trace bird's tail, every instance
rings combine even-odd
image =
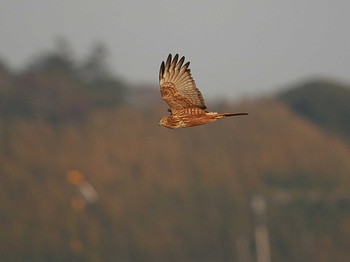
[[[230,116],[235,116],[248,115],[248,113],[244,112],[241,112],[237,113],[220,113],[215,116],[216,119],[219,119]]]

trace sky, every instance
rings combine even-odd
[[[53,48],[55,37],[60,36],[66,38],[72,46],[75,55],[81,58],[88,54],[97,41],[105,43],[109,50],[108,61],[113,73],[130,83],[137,85],[143,83],[157,84],[159,67],[161,61],[166,59],[169,53],[184,55],[191,63],[191,71],[198,87],[205,97],[220,98],[238,98],[273,93],[296,83],[316,78],[328,78],[350,84],[350,1],[346,0],[229,0],[196,0],[164,1],[148,0],[141,1],[93,0],[62,0],[58,1],[46,0],[13,0],[0,2],[0,56],[12,69],[19,69],[27,64],[39,53]]]

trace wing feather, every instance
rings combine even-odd
[[[172,111],[180,110],[186,108],[197,107],[202,109],[206,109],[205,102],[200,91],[196,86],[195,82],[192,77],[191,72],[189,68],[190,62],[188,62],[183,65],[185,59],[184,55],[179,61],[178,58],[178,54],[175,55],[173,60],[170,53],[165,63],[163,61],[160,66],[159,77],[161,94],[166,103],[168,104]]]

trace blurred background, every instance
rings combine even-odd
[[[251,262],[292,261],[348,261],[350,254],[350,45],[348,30],[350,1],[303,1],[126,1],[18,1],[0,3],[0,261],[228,261]],[[250,116],[225,119],[209,125],[179,130],[169,130],[158,126],[158,121],[166,112],[167,106],[159,95],[158,76],[159,65],[170,53],[184,55],[191,63],[193,76],[211,111],[248,111]]]

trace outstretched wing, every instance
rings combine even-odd
[[[184,55],[178,62],[178,54],[175,55],[174,59],[172,59],[172,55],[170,53],[165,64],[163,61],[160,67],[159,78],[161,95],[172,111],[177,111],[186,108],[197,107],[202,109],[206,109],[205,103],[201,93],[196,86],[194,81],[191,75],[189,67],[190,61],[183,65],[185,59]]]

